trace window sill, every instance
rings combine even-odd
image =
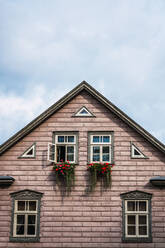
[[[137,238],[123,238],[122,241],[124,243],[152,243],[152,237],[144,238],[145,237],[139,238],[141,237]]]
[[[34,242],[32,243],[36,242],[40,242],[40,238],[38,237],[10,237],[10,242],[27,243]]]

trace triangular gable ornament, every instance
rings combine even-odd
[[[81,107],[73,116],[74,117],[95,117],[93,113],[88,110],[85,106]]]
[[[25,150],[21,156],[18,158],[35,158],[36,150],[36,143],[33,143],[29,148]]]
[[[131,144],[131,158],[147,158],[140,150],[139,148],[132,143]]]

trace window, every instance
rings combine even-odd
[[[48,147],[48,160],[50,161],[57,162],[57,163],[62,161],[64,162],[68,161],[71,163],[77,163],[78,143],[78,139],[77,134],[73,133],[68,133],[68,132],[66,133],[55,133],[54,140],[55,140],[55,144],[49,144]]]
[[[90,156],[89,157],[89,162],[93,162],[98,163],[96,162],[101,162],[105,163],[106,162],[111,163],[113,162],[112,149],[112,133],[95,133],[91,132],[93,133],[89,133],[89,152]]]
[[[72,116],[75,117],[95,117],[93,113],[89,111],[86,107],[82,107]]]
[[[123,199],[123,241],[126,242],[152,242],[151,233],[151,194],[139,191],[134,191],[124,194],[120,195]]]
[[[35,158],[36,150],[36,143],[33,143],[29,148],[25,150],[21,156],[18,158]]]
[[[10,194],[13,198],[12,220],[12,221],[10,242],[11,241],[22,242],[35,242],[39,241],[39,231],[40,215],[39,217],[40,211],[40,200],[42,196],[42,193],[37,192],[28,190],[25,190]]]
[[[131,145],[131,158],[147,158],[140,150],[140,149],[136,147],[132,142]]]

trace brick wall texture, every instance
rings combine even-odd
[[[165,190],[153,187],[149,183],[149,179],[154,176],[161,176],[165,175],[165,159],[163,154],[154,147],[140,135],[107,109],[93,97],[83,90],[82,92],[73,99],[62,108],[20,141],[7,151],[0,158],[0,165],[1,175],[9,175],[15,178],[15,182],[9,187],[0,189],[0,247],[27,247],[31,248],[42,247],[86,247],[139,248],[165,248]],[[40,243],[14,243],[9,241],[11,220],[11,198],[9,194],[24,189],[28,189],[38,191],[44,194],[41,200],[40,239]],[[119,194],[128,192],[133,190],[140,190],[153,194],[152,201],[152,234],[153,242],[148,244],[140,243],[123,244],[121,240],[122,236],[122,201]],[[79,131],[79,162],[76,168],[76,180],[74,188],[69,196],[64,195],[56,184],[52,165],[47,159],[47,148],[48,142],[52,142],[52,131]],[[88,184],[87,159],[87,145],[88,131],[114,131],[114,155],[115,165],[112,172],[112,186],[107,190],[103,190],[100,184],[98,183],[93,193],[87,193]],[[71,117],[81,106],[86,106],[97,118],[75,118]],[[130,154],[130,144],[131,140],[149,159],[131,159]],[[36,141],[36,159],[18,159],[18,157]]]

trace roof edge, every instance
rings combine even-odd
[[[153,145],[162,152],[165,153],[165,147],[163,143],[162,143],[142,127],[121,110],[117,107],[100,93],[85,81],[83,81],[79,84],[55,103],[28,124],[14,135],[5,142],[0,146],[0,155],[1,155],[15,144],[22,138],[24,137],[39,125],[62,107],[75,96],[85,89],[88,92],[94,97],[98,100],[106,107],[115,114],[126,123],[134,129],[146,139]]]

